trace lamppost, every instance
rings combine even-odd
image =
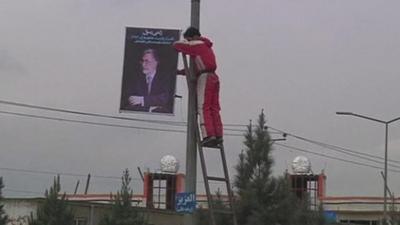
[[[358,117],[369,120],[384,124],[385,126],[385,141],[384,160],[384,198],[383,217],[386,225],[387,223],[387,190],[386,192],[387,186],[387,175],[388,171],[387,167],[388,157],[388,125],[398,120],[400,120],[400,117],[387,121],[385,121],[354,113],[350,112],[336,112],[337,115],[345,115]]]

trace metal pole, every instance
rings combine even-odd
[[[385,121],[370,117],[350,112],[336,112],[337,115],[345,115],[358,117],[373,121],[380,123],[385,124],[385,138],[384,167],[384,198],[383,217],[383,221],[385,225],[388,224],[387,221],[387,188],[388,188],[387,184],[388,178],[387,180],[388,171],[388,167],[387,169],[388,163],[388,126],[389,124],[394,122],[400,120],[400,117],[398,117],[388,121]]]
[[[88,175],[86,185],[84,194],[87,195],[90,182],[91,175],[89,173]]]
[[[199,29],[200,27],[200,0],[192,0],[191,3],[191,26],[195,27]]]
[[[384,210],[383,214],[384,220],[385,225],[387,224],[387,189],[386,191],[387,186],[388,170],[387,170],[388,152],[388,123],[385,123],[385,146],[384,169]]]
[[[197,140],[196,136],[197,122],[196,92],[196,80],[190,76],[188,84],[188,93],[189,97],[188,102],[188,113],[187,136],[186,164],[186,167],[185,192],[192,192],[196,195],[196,186],[197,164]],[[200,0],[191,0],[191,26],[199,28],[200,20]],[[184,225],[195,225],[194,215],[192,214],[184,214]],[[192,72],[193,70],[194,63],[191,59],[190,64],[190,68]]]
[[[386,190],[389,194],[392,199],[393,197],[392,193],[389,187],[387,185]],[[385,176],[383,172],[381,170],[381,175],[384,180]]]
[[[139,174],[142,180],[143,181],[144,181],[144,177],[142,172],[140,168],[141,167],[137,167]]]
[[[94,210],[95,206],[91,204],[90,207],[90,218],[89,225],[94,225]]]
[[[74,195],[78,194],[77,193],[78,188],[79,186],[80,180],[78,180],[75,188]]]

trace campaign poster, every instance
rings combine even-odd
[[[173,42],[179,40],[180,34],[180,30],[163,29],[155,28],[140,28],[126,27],[124,60],[121,92],[120,107],[120,112],[139,112],[163,114],[174,114],[174,99],[176,87],[176,75],[178,59],[178,52],[172,47]]]

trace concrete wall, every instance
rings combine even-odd
[[[2,204],[4,204],[4,209],[9,218],[7,225],[28,225],[28,219],[30,216],[31,212],[35,212],[38,204],[41,201],[38,199],[31,199],[27,200],[21,199],[3,199]]]
[[[4,209],[9,218],[7,225],[28,225],[28,219],[30,216],[31,212],[35,213],[38,206],[44,199],[3,199],[2,204],[4,205]],[[101,203],[85,202],[69,202],[74,212],[76,220],[86,221],[85,225],[99,225],[100,221],[106,214],[110,212],[111,206],[110,204]],[[157,225],[183,225],[183,215],[171,211],[161,210],[147,210],[143,208],[138,207],[137,209],[143,212],[145,212],[150,224]]]

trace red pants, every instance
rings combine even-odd
[[[202,73],[199,77],[197,81],[197,101],[201,132],[203,138],[212,136],[221,137],[223,136],[223,126],[221,120],[220,113],[219,94],[219,90],[220,86],[218,76],[214,73]]]

